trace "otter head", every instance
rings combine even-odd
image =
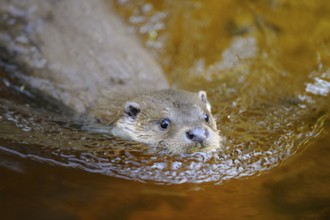
[[[139,96],[128,101],[124,105],[120,118],[114,124],[112,132],[115,136],[143,143],[155,150],[164,150],[170,153],[190,153],[198,151],[203,151],[205,152],[220,148],[220,143],[221,139],[214,119],[211,113],[211,106],[207,99],[206,92],[202,91],[195,93],[179,90],[161,90],[148,94]]]

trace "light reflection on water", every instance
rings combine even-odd
[[[114,138],[98,134],[88,133],[72,126],[66,118],[55,114],[37,110],[27,106],[17,106],[10,102],[3,101],[1,105],[1,118],[0,122],[2,130],[0,135],[2,145],[1,150],[35,160],[62,166],[79,168],[90,172],[103,174],[133,180],[173,184],[189,182],[199,183],[204,182],[214,182],[218,184],[226,180],[258,174],[277,166],[284,160],[309,144],[312,139],[317,137],[322,133],[323,123],[328,119],[328,112],[316,111],[308,104],[312,100],[315,105],[315,100],[310,95],[306,102],[299,100],[299,104],[287,102],[272,104],[263,102],[260,106],[256,103],[252,107],[242,108],[236,108],[244,104],[237,98],[234,105],[231,99],[223,97],[224,102],[214,104],[215,112],[219,111],[218,116],[220,130],[225,138],[224,145],[226,149],[222,152],[214,152],[209,154],[201,153],[196,153],[192,155],[152,155],[143,153],[146,148],[137,144],[124,142]]]
[[[330,71],[321,58],[316,62],[304,63],[309,57],[315,57],[322,52],[310,49],[292,48],[296,45],[289,40],[290,34],[285,35],[288,30],[286,23],[278,19],[274,25],[272,19],[261,16],[255,18],[245,10],[239,15],[233,14],[231,19],[222,14],[217,21],[213,16],[219,14],[221,4],[212,2],[208,5],[194,3],[174,6],[168,2],[158,9],[152,4],[142,4],[141,8],[125,6],[124,2],[121,9],[129,8],[126,16],[128,20],[145,38],[145,43],[159,58],[170,79],[179,87],[191,90],[207,90],[221,133],[224,137],[224,151],[209,154],[199,153],[191,155],[152,155],[144,153],[146,147],[133,143],[129,143],[104,135],[88,133],[73,124],[70,118],[16,103],[12,100],[6,101],[6,96],[0,103],[0,140],[1,150],[35,160],[62,166],[79,168],[91,172],[140,181],[148,181],[167,184],[213,182],[219,184],[226,180],[259,174],[281,164],[286,159],[307,146],[323,132],[324,123],[329,119],[329,109]],[[224,22],[229,34],[218,30]],[[297,39],[293,32],[295,41],[304,44],[305,38]],[[9,88],[14,86],[4,79],[4,85]],[[296,50],[303,52],[296,57],[292,55]],[[286,57],[280,57],[288,51],[293,52]],[[315,12],[304,11],[309,16]],[[188,5],[189,10],[181,10]],[[314,36],[318,43],[320,37]],[[289,45],[281,44],[287,40]],[[204,15],[210,11],[210,16]],[[25,39],[14,39],[20,41]]]

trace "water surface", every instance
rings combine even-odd
[[[327,1],[318,0],[312,3],[308,1],[250,1],[243,3],[236,1],[209,1],[205,3],[194,1],[175,2],[169,1],[140,1],[133,3],[129,1],[113,1],[118,12],[136,32],[141,41],[161,64],[173,86],[195,91],[202,89],[207,91],[221,132],[225,139],[223,143],[224,150],[212,154],[176,155],[151,155],[143,152],[144,146],[119,140],[108,136],[86,132],[73,122],[70,114],[54,108],[44,101],[38,101],[18,82],[13,79],[3,70],[0,75],[0,109],[1,205],[5,218],[28,216],[36,218],[101,219],[153,219],[190,218],[223,219],[326,219],[330,214],[329,160],[330,68],[329,49],[330,6]]]

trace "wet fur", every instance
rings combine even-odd
[[[170,153],[189,153],[199,151],[211,151],[220,148],[221,138],[214,119],[210,111],[211,109],[205,92],[193,93],[185,91],[167,89],[169,90],[162,90],[139,96],[129,100],[122,106],[122,110],[117,120],[113,123],[113,127],[111,133],[116,136],[126,139],[140,142],[149,145],[152,151],[166,151]],[[208,129],[209,133],[209,137],[201,143],[194,143],[185,137],[185,131],[195,127],[202,127]],[[135,117],[125,114],[125,107],[132,104],[139,108],[139,111]],[[162,130],[159,125],[161,119],[169,118],[171,123],[168,129]],[[206,122],[202,116],[206,112],[209,116],[209,122]]]

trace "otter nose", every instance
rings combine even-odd
[[[207,129],[200,127],[196,127],[198,128],[193,128],[187,131],[186,134],[186,135],[188,139],[193,141],[196,142],[201,142],[206,139],[209,135],[209,133]]]

